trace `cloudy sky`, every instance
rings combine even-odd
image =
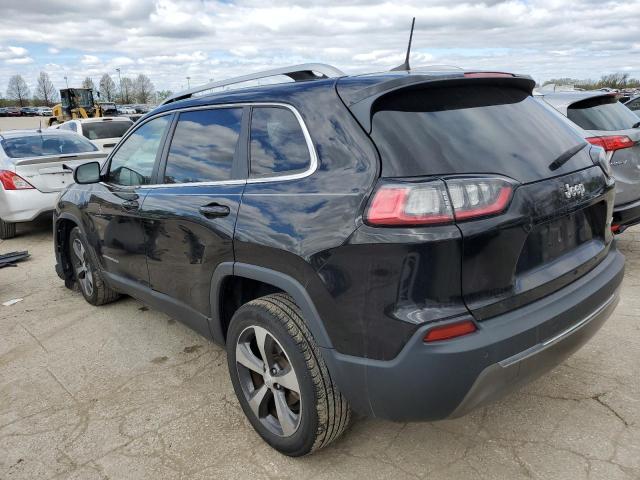
[[[613,1],[599,0],[494,0],[461,2],[440,0],[405,1],[345,0],[308,1],[244,0],[0,0],[2,27],[0,31],[0,92],[4,93],[10,76],[19,72],[33,89],[38,71],[48,72],[57,88],[64,87],[64,75],[68,76],[70,86],[78,86],[85,75],[97,82],[103,73],[111,73],[117,82],[116,68],[121,68],[123,76],[148,75],[158,89],[179,90],[186,87],[186,76],[191,77],[191,85],[272,67],[314,61],[330,63],[349,73],[385,70],[403,62],[411,16],[417,17],[412,62],[413,66],[439,64],[529,73],[540,82],[553,77],[598,78],[603,74],[622,71],[640,78],[640,0]]]

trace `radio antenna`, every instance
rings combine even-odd
[[[411,27],[409,41],[408,45],[405,59],[404,63],[396,67],[391,69],[391,71],[410,71],[410,66],[409,61],[410,53],[411,49],[412,39],[415,23],[415,17],[413,17]]]

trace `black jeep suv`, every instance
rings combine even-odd
[[[296,81],[216,92],[187,91],[146,115],[126,134],[103,166],[91,162],[75,169],[75,184],[59,197],[54,225],[57,272],[70,289],[77,283],[88,302],[99,306],[125,293],[171,315],[226,348],[230,377],[242,408],[257,432],[276,449],[290,456],[304,455],[331,442],[345,430],[352,412],[400,421],[455,418],[552,368],[587,341],[616,308],[625,259],[617,250],[610,230],[615,188],[603,150],[584,141],[565,121],[532,98],[534,83],[529,77],[493,72],[397,72],[347,77],[328,67],[316,64],[280,71]]]

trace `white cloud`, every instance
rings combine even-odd
[[[18,47],[12,46],[4,47],[0,46],[0,60],[7,60],[24,57],[28,56],[28,50],[22,47]]]
[[[93,55],[83,55],[80,61],[82,64],[89,65],[93,65],[97,64],[101,61],[100,60],[97,56]]]
[[[4,61],[8,64],[17,65],[23,65],[33,63],[33,59],[32,58],[27,56],[28,57],[11,58]]]
[[[384,0],[239,0],[235,2],[190,0],[85,0],[73,3],[63,0],[21,0],[3,5],[3,27],[0,31],[0,45],[13,45],[0,48],[0,90],[12,74],[21,73],[28,82],[55,59],[60,70],[50,72],[55,83],[67,74],[70,83],[78,83],[87,75],[95,78],[121,67],[122,76],[149,75],[158,88],[179,89],[186,86],[185,76],[190,76],[192,84],[282,65],[313,61],[330,62],[348,73],[388,69],[403,62],[411,16],[417,16],[411,65],[439,64],[458,65],[472,69],[487,69],[529,73],[540,80],[556,77],[595,78],[621,69],[640,78],[640,1],[580,0],[468,0],[461,2],[446,0],[404,0],[401,4]],[[34,29],[33,25],[57,25],[50,29]],[[42,53],[36,53],[32,44],[43,44]]]

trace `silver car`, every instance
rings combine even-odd
[[[72,169],[89,161],[104,161],[107,155],[85,138],[74,133],[54,130],[15,130],[0,133],[0,239],[7,239],[16,235],[16,223],[31,221],[42,215],[53,211],[58,193],[73,182]]]
[[[121,138],[133,124],[133,121],[125,117],[98,117],[100,118],[79,119],[75,119],[50,127],[53,129],[73,131],[89,139],[106,153],[110,153]]]
[[[620,233],[630,226],[640,222],[640,117],[618,101],[617,95],[600,91],[573,91],[551,92],[538,91],[536,95],[568,118],[586,132],[584,136],[591,143],[603,147],[613,170],[613,175],[616,180],[616,197],[612,228],[615,233]]]

